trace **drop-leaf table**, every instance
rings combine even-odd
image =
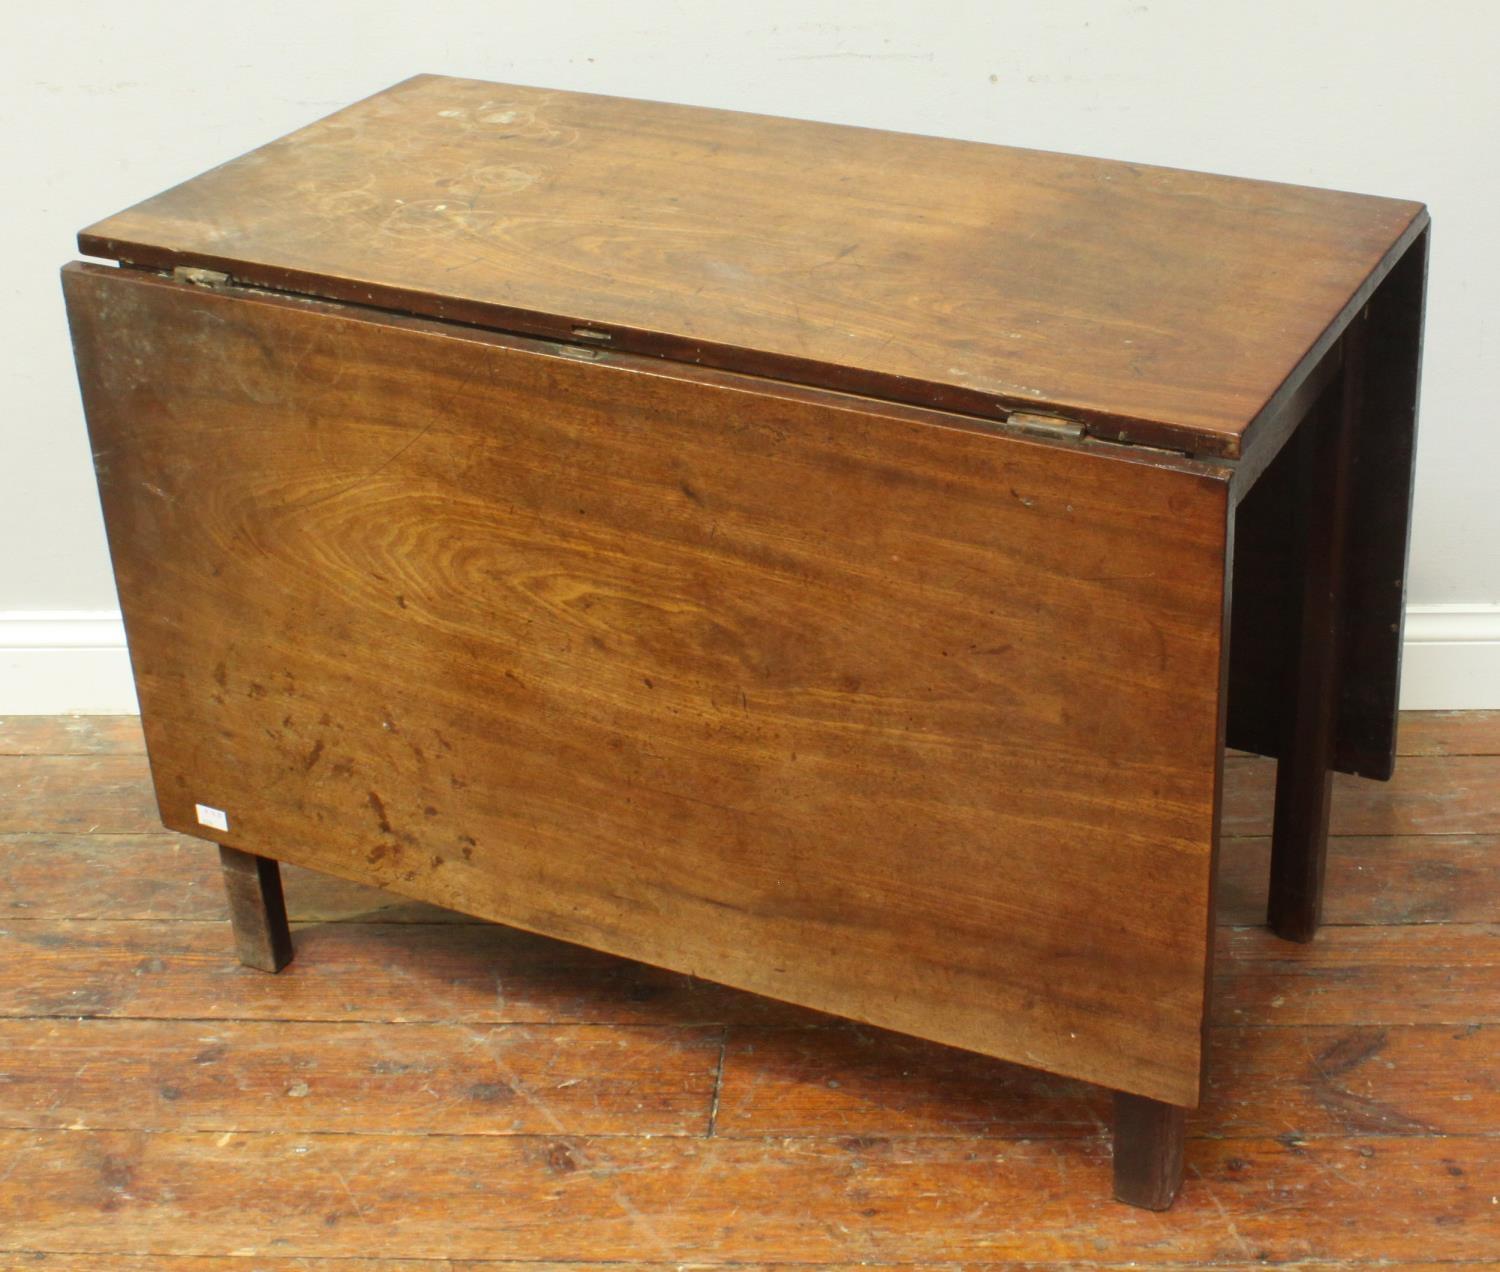
[[[274,971],[292,955],[276,862],[291,861],[554,937],[1114,1089],[1116,1196],[1146,1207],[1168,1206],[1183,1173],[1184,1112],[1199,1102],[1211,971],[1215,858],[1225,745],[1279,758],[1269,923],[1299,941],[1317,927],[1332,771],[1387,778],[1392,767],[1428,217],[1415,203],[1034,151],[422,75],[91,226],[63,276],[97,472],[162,821],[221,845],[240,957]]]

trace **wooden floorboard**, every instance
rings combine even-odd
[[[161,831],[161,825],[144,755],[103,753],[79,756],[57,755],[0,755],[0,790],[8,794],[0,807],[0,832],[50,832],[131,834]]]
[[[0,1055],[7,1056],[8,1081],[0,1085],[0,1127],[116,1130],[446,1134],[705,1135],[709,1128],[724,1032],[720,1027],[490,1026],[468,1024],[346,1025],[294,1021],[216,1022],[24,1019],[0,1021]],[[133,1093],[129,1104],[113,1098],[120,1090]]]
[[[819,1031],[737,1028],[730,1034],[719,1100],[716,1132],[722,1136],[834,1134],[929,1137],[1057,1138],[1100,1134],[1110,1115],[1109,1095],[1098,1088],[911,1039],[847,1024]],[[1212,1033],[1208,1088],[1202,1106],[1189,1115],[1190,1134],[1196,1137],[1270,1138],[1291,1133],[1302,1139],[1359,1135],[1500,1135],[1500,1026],[1317,1026],[1219,1028]]]
[[[118,921],[228,920],[218,852],[211,843],[158,829],[155,834],[75,834],[63,832],[0,834],[0,918],[65,919],[106,918]],[[284,866],[283,875],[289,915],[294,922],[365,922],[480,923],[476,919],[375,888],[293,866]],[[124,858],[132,868],[122,872],[113,867]]]
[[[99,716],[66,716],[0,716],[0,754],[19,755],[77,755],[107,753],[145,754],[145,744],[139,717],[131,715]]]
[[[1500,711],[1430,711],[1403,713],[1399,725],[1397,747],[1397,755],[1500,755]]]
[[[734,1272],[767,1272],[780,1268],[816,1268],[818,1272],[855,1272],[875,1266],[887,1272],[956,1272],[961,1267],[972,1272],[1057,1272],[1061,1269],[1138,1268],[1147,1265],[1137,1260],[1110,1262],[1106,1251],[1101,1257],[1057,1263],[1024,1260],[911,1263],[770,1263],[751,1261],[711,1264],[673,1260],[660,1262],[618,1261],[559,1262],[499,1259],[461,1260],[209,1256],[62,1254],[37,1251],[21,1255],[16,1268],[72,1272],[482,1272],[678,1272],[690,1272],[702,1268],[732,1268]],[[1401,1272],[1491,1272],[1500,1266],[1500,1260],[1461,1260],[1438,1262],[1388,1262],[1374,1266],[1399,1267]],[[1300,1272],[1333,1272],[1353,1266],[1349,1261],[1299,1260],[1279,1265]],[[1262,1271],[1275,1265],[1259,1261],[1220,1261],[1206,1267]]]
[[[846,1022],[460,916],[304,870],[285,871],[298,957],[279,977],[248,971],[234,962],[213,846],[161,830],[134,718],[0,718],[0,1265],[84,1272],[450,1272],[454,1269],[907,1268],[1266,1267],[1500,1268],[1500,713],[1431,713],[1403,718],[1395,783],[1339,782],[1329,863],[1328,925],[1310,946],[1287,945],[1261,929],[1273,765],[1251,757],[1229,758],[1209,1087],[1189,1121],[1188,1180],[1176,1208],[1157,1216],[1108,1202],[1108,1101],[1095,1088]]]
[[[24,1172],[29,1186],[7,1223],[5,1242],[25,1248],[154,1249],[185,1255],[227,1250],[274,1254],[278,1244],[318,1257],[428,1256],[436,1249],[456,1258],[544,1259],[583,1254],[600,1260],[867,1262],[1034,1258],[1042,1251],[1053,1262],[1089,1258],[1103,1248],[1132,1258],[1191,1264],[1227,1260],[1378,1259],[1485,1258],[1494,1255],[1500,1175],[1495,1139],[1471,1137],[1356,1137],[1320,1140],[1196,1139],[1188,1147],[1189,1180],[1176,1208],[1164,1215],[1108,1205],[1109,1153],[1101,1139],[990,1141],[859,1137],[731,1138],[158,1133],[83,1131],[0,1132],[0,1157]]]
[[[1109,1116],[1109,1094],[1093,1086],[859,1026],[831,1023],[823,1028],[734,1027],[717,1077],[727,1031],[722,1027],[426,1024],[335,1024],[326,1022],[43,1019],[0,1020],[0,1053],[7,1056],[8,1081],[0,1085],[0,1128],[438,1134],[705,1135],[713,1119],[718,1137],[864,1135],[916,1137],[1065,1138],[1100,1135]],[[1500,1026],[1316,1026],[1223,1028],[1214,1032],[1208,1094],[1191,1119],[1195,1136],[1271,1138],[1292,1129],[1298,1136],[1500,1134]],[[130,1103],[111,1100],[128,1089]]]
[[[1405,835],[1500,834],[1500,755],[1402,756],[1391,781],[1385,783],[1339,774],[1333,784],[1331,828],[1333,834],[1368,836]],[[1261,758],[1233,757],[1227,760],[1222,826],[1225,837],[1265,836],[1271,832],[1275,762]]]
[[[1433,837],[1396,835],[1392,836],[1342,836],[1331,839],[1327,859],[1324,920],[1333,925],[1367,924],[1388,925],[1445,922],[1500,922],[1500,836],[1456,835]],[[1258,926],[1265,922],[1270,856],[1270,838],[1225,839],[1221,847],[1217,919],[1224,926]]]

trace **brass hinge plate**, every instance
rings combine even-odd
[[[1005,423],[1018,430],[1033,435],[1060,439],[1079,440],[1087,433],[1084,423],[1060,417],[1018,411],[1009,413]]]
[[[1008,415],[1005,422],[1009,427],[1027,435],[1067,441],[1081,441],[1086,439],[1092,443],[1111,445],[1181,458],[1191,458],[1191,452],[1184,449],[1162,446],[1135,440],[1127,436],[1096,435],[1084,422],[1058,416],[1016,410]]]
[[[231,282],[227,273],[197,267],[177,266],[172,269],[172,278],[176,281],[207,287],[218,287]]]

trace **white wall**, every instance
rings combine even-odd
[[[1411,592],[1415,635],[1440,638],[1409,651],[1409,704],[1500,706],[1500,585],[1495,480],[1500,443],[1488,396],[1498,366],[1495,293],[1500,292],[1500,92],[1492,63],[1500,41],[1500,6],[1483,0],[1217,0],[969,2],[965,0],[730,3],[726,0],[551,3],[269,0],[216,7],[140,0],[127,5],[55,0],[8,8],[0,45],[0,157],[10,193],[0,204],[6,258],[0,325],[5,391],[0,436],[0,711],[120,705],[121,657],[58,687],[28,650],[47,649],[46,666],[84,667],[48,644],[60,611],[94,615],[70,639],[109,645],[114,599],[55,277],[77,228],[418,70],[688,102],[1067,151],[1422,199],[1433,207],[1434,237]],[[3,621],[41,610],[47,621]]]

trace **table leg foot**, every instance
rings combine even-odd
[[[246,966],[269,972],[278,972],[291,961],[293,951],[278,862],[220,845],[220,853],[236,950],[240,961]]]
[[[1116,1200],[1142,1208],[1159,1211],[1170,1208],[1183,1180],[1186,1108],[1124,1092],[1116,1092],[1114,1099],[1113,1189]]]

